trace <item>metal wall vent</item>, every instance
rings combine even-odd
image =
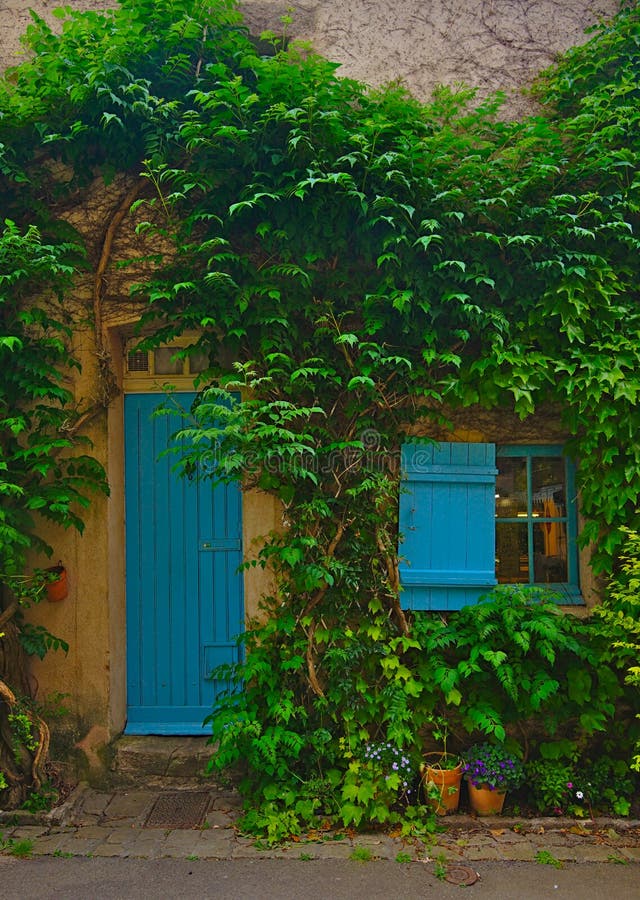
[[[129,352],[127,358],[127,371],[130,373],[149,373],[149,352],[137,350],[138,351]]]

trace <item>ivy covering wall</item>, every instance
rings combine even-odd
[[[530,417],[538,410],[555,410],[570,438],[567,449],[577,462],[581,507],[587,521],[580,540],[595,543],[594,570],[609,573],[623,524],[634,526],[640,481],[638,390],[640,369],[638,292],[640,107],[638,97],[640,15],[635,1],[540,79],[535,90],[541,113],[513,123],[500,118],[500,95],[474,107],[473,91],[442,89],[424,106],[396,85],[378,91],[340,76],[335,65],[273,34],[258,45],[247,33],[233,2],[123,2],[111,13],[63,14],[62,35],[56,37],[37,16],[26,38],[34,59],[9,72],[0,89],[0,197],[8,223],[4,241],[37,233],[51,250],[45,283],[57,283],[57,267],[78,265],[60,216],[98,180],[124,179],[125,189],[91,265],[96,277],[88,316],[95,330],[105,384],[111,384],[102,338],[102,309],[109,271],[128,260],[113,257],[113,236],[130,209],[148,249],[145,273],[133,287],[148,345],[196,331],[193,349],[209,353],[211,368],[185,438],[191,448],[181,462],[188,471],[202,459],[214,461],[216,474],[275,493],[285,507],[286,530],[266,536],[259,563],[273,568],[277,589],[264,602],[265,623],[249,630],[243,699],[232,699],[213,724],[223,741],[222,765],[241,754],[250,759],[249,787],[280,816],[283,786],[320,781],[314,795],[292,793],[290,827],[341,789],[344,822],[387,818],[389,805],[359,781],[357,755],[371,738],[415,748],[435,706],[420,660],[420,628],[401,608],[398,574],[397,513],[399,445],[416,421],[446,427],[452,409],[480,407]],[[53,375],[45,390],[48,416],[64,402]],[[462,697],[455,679],[437,696],[456,707]],[[9,434],[22,398],[7,403],[3,426]],[[44,341],[44,323],[21,319],[36,343]],[[497,733],[487,710],[475,726]],[[611,705],[596,675],[603,717]],[[228,405],[228,389],[242,389],[242,401]],[[550,676],[549,696],[556,695],[561,679]],[[12,294],[31,313],[31,296]],[[2,350],[10,356],[18,346],[10,336]],[[20,438],[19,456],[36,427]],[[567,648],[584,664],[578,643]]]

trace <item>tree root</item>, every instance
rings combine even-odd
[[[46,780],[46,769],[50,744],[50,734],[49,727],[28,702],[23,704],[12,685],[19,684],[19,691],[26,697],[30,696],[28,681],[22,661],[23,653],[15,625],[9,621],[13,603],[3,612],[4,634],[0,641],[0,769],[5,777],[8,786],[3,793],[3,805],[9,808],[19,807],[26,799],[30,792],[39,790]],[[18,746],[10,716],[16,713],[26,716],[30,725],[34,748],[28,747],[18,741]]]

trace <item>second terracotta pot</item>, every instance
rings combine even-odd
[[[469,780],[468,785],[469,797],[471,808],[478,816],[496,815],[501,814],[505,799],[506,793],[490,789],[487,785],[474,786]]]

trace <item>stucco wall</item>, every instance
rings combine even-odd
[[[618,5],[614,0],[434,0],[338,0],[292,3],[268,0],[260,3],[246,3],[248,18],[257,28],[270,27],[287,6],[295,6],[293,33],[310,40],[317,51],[341,63],[343,74],[377,85],[390,80],[401,79],[420,99],[428,99],[435,85],[463,82],[478,88],[480,97],[501,88],[512,93],[509,109],[523,106],[516,92],[539,71],[548,66],[559,52],[583,40],[585,26],[614,13]]]
[[[501,88],[514,93],[509,106],[514,110],[522,105],[515,92],[539,71],[549,65],[559,52],[584,40],[584,28],[618,10],[618,0],[427,0],[288,0],[248,0],[240,5],[254,34],[266,29],[281,30],[280,17],[293,5],[293,23],[289,28],[290,35],[310,41],[318,52],[341,63],[343,74],[375,84],[401,78],[418,97],[427,100],[435,84],[464,82],[478,88],[481,95]],[[52,8],[64,5],[81,10],[108,8],[111,4],[100,0],[67,0],[66,4],[55,0],[0,0],[0,66],[19,60],[19,36],[30,22],[29,7],[50,21]]]
[[[377,84],[400,77],[417,96],[426,99],[436,84],[463,82],[478,87],[481,96],[500,87],[510,92],[509,111],[517,114],[527,102],[517,91],[560,51],[582,40],[585,26],[616,11],[619,0],[394,0],[303,0],[298,4],[290,34],[311,41],[316,50],[342,63],[341,73]],[[125,714],[124,516],[121,400],[116,398],[107,414],[94,419],[86,429],[96,455],[107,467],[112,491],[110,499],[99,498],[88,513],[84,538],[65,532],[50,534],[56,558],[61,558],[70,569],[70,595],[62,604],[43,604],[34,615],[71,644],[68,658],[53,653],[33,668],[43,696],[55,691],[69,692],[76,737],[83,737],[88,758],[97,761],[93,750],[123,726]],[[19,36],[29,22],[28,6],[47,18],[58,3],[47,0],[0,0],[0,67],[20,61]],[[97,184],[85,207],[69,211],[69,219],[93,241],[92,258],[96,258],[97,236],[126,186],[117,180],[107,189]],[[244,503],[244,541],[250,552],[254,537],[278,525],[278,513],[271,499],[252,494]],[[85,331],[78,333],[76,350],[85,368],[74,386],[76,399],[85,406],[95,397],[97,360],[91,336]],[[279,27],[279,19],[291,0],[264,0],[243,5],[253,32]],[[499,437],[490,422],[459,422],[461,440],[470,429],[480,438],[513,440],[509,422],[503,421]],[[264,587],[262,570],[253,570],[245,582],[248,612],[255,612],[257,598]],[[71,304],[90,305],[92,283],[90,274],[79,281]],[[121,367],[123,347],[116,327],[106,332],[116,368]],[[113,252],[116,257],[136,240],[129,225],[119,236]],[[101,9],[109,5],[97,0],[68,0],[67,5],[77,9]],[[121,300],[126,291],[110,271],[110,299]],[[108,305],[106,325],[118,325]],[[555,437],[552,426],[545,428],[549,440]],[[131,318],[132,310],[124,310],[124,318]]]

